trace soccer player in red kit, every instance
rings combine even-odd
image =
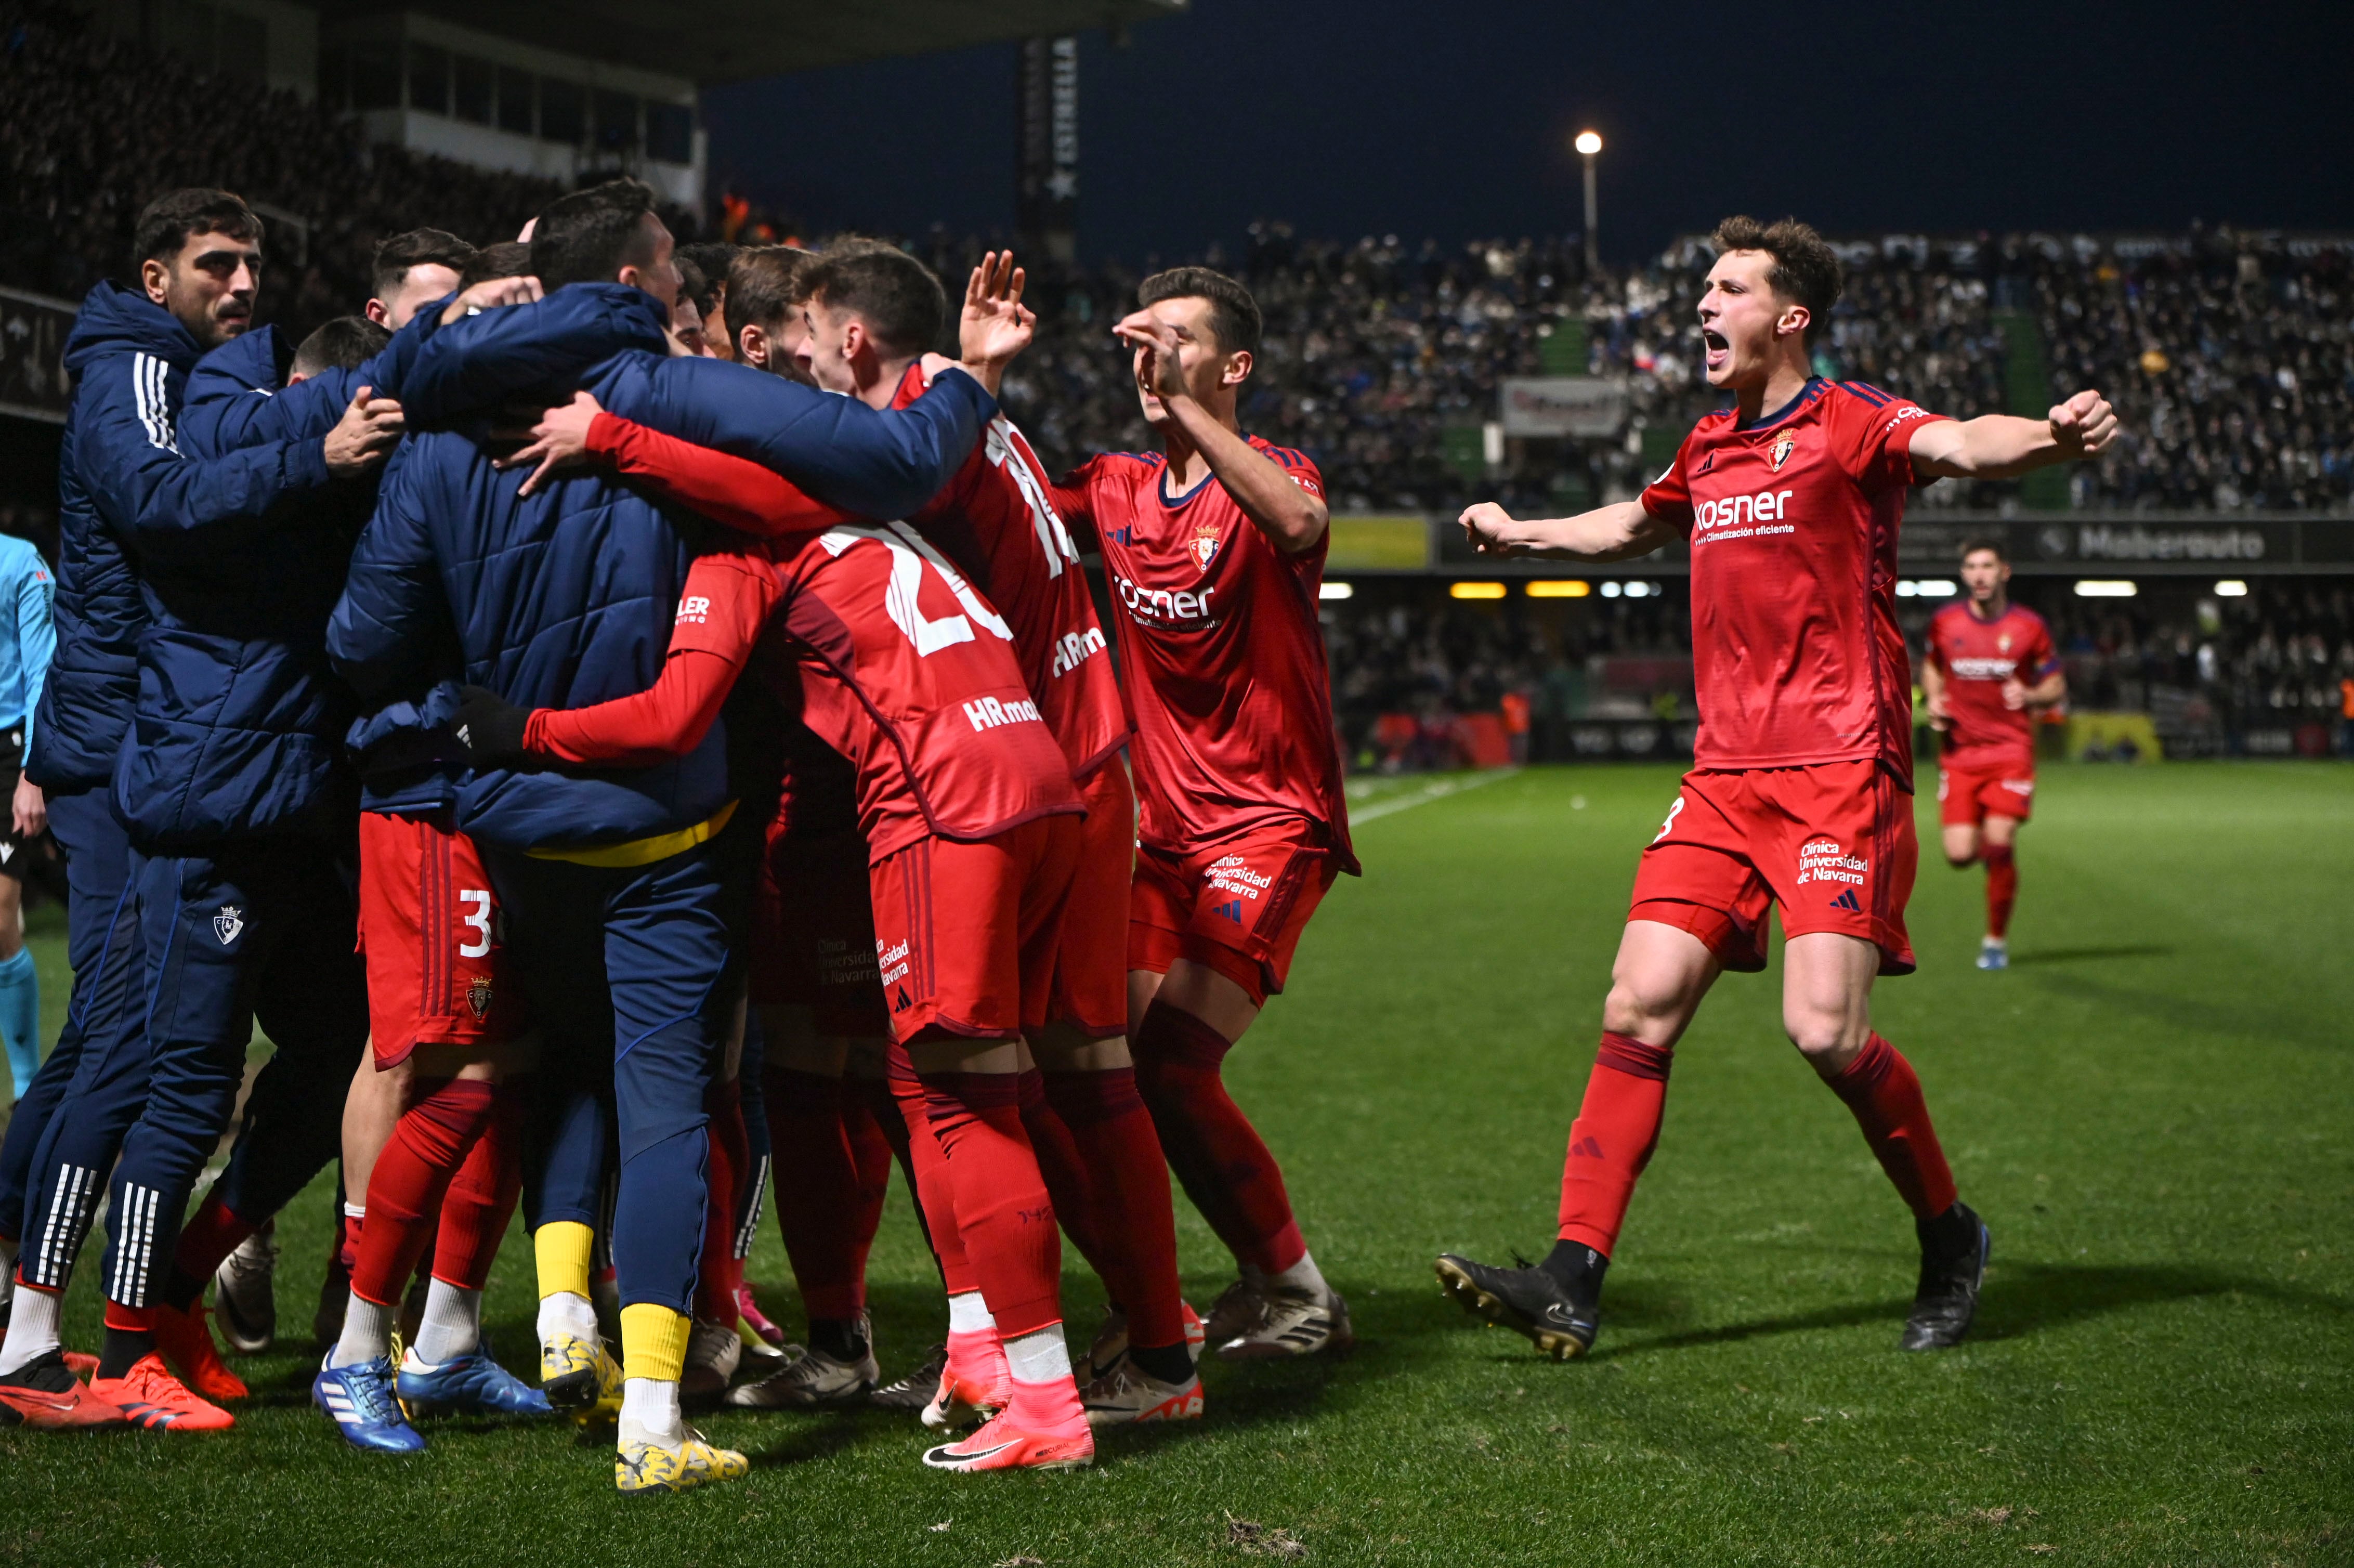
[[[1140,810],[1128,947],[1129,1038],[1140,1086],[1172,1169],[1241,1269],[1209,1315],[1207,1340],[1228,1361],[1299,1356],[1352,1342],[1346,1304],[1320,1275],[1295,1221],[1278,1165],[1221,1081],[1221,1061],[1285,980],[1300,932],[1337,874],[1359,871],[1350,843],[1318,604],[1329,524],[1320,476],[1304,455],[1240,433],[1235,403],[1260,342],[1262,315],[1240,283],[1205,268],[1156,273],[1139,287],[1141,307],[1115,329],[1130,344],[1141,412],[1161,439],[1161,452],[1097,456],[1064,479],[1052,495],[1055,511],[1098,540],[1114,600],[1123,685],[1138,726],[1130,749]]]
[[[908,520],[969,575],[1006,618],[1029,688],[1063,750],[1087,809],[1082,856],[1066,903],[1046,1026],[1026,1040],[1038,1066],[1024,1068],[1024,1101],[1041,1094],[1055,1118],[1024,1117],[1066,1224],[1109,1288],[1115,1314],[1086,1360],[1083,1398],[1094,1425],[1200,1417],[1204,1404],[1188,1339],[1191,1313],[1181,1294],[1165,1151],[1140,1092],[1128,1039],[1126,973],[1136,811],[1119,754],[1132,729],[1075,543],[1049,498],[1050,480],[1024,435],[1001,412],[955,481]],[[888,250],[820,268],[813,281],[807,357],[821,385],[838,383],[855,362],[840,352],[857,311],[850,293],[855,280],[921,270],[914,259]],[[1020,303],[1024,279],[1009,254],[990,253],[969,280],[960,322],[966,360],[981,361],[995,335],[1008,354],[1025,344],[1035,317]],[[920,366],[901,368],[893,407],[910,403],[925,387]],[[1066,1138],[1082,1170],[1072,1173],[1053,1164]]]
[[[1944,852],[1956,869],[1984,862],[1988,923],[1977,962],[1981,970],[2008,969],[2007,932],[2018,886],[2014,853],[2017,830],[2030,818],[2035,784],[2033,727],[2036,713],[2065,698],[2065,682],[2047,625],[2038,614],[2009,599],[2009,565],[2000,544],[1980,538],[1964,546],[1960,568],[1967,598],[1939,609],[1928,628],[1921,677],[1933,724],[1941,731],[1938,789]]]
[[[1082,851],[1084,808],[1062,753],[1023,683],[1008,626],[938,551],[906,523],[856,525],[817,505],[768,470],[598,412],[587,440],[588,453],[723,524],[776,536],[699,557],[689,574],[663,676],[643,694],[571,712],[535,711],[522,726],[521,749],[571,763],[621,766],[690,750],[708,729],[738,673],[757,656],[770,688],[857,767],[860,818],[867,840],[879,974],[898,1040],[909,1051],[945,1162],[958,1234],[1005,1353],[1010,1376],[1003,1409],[972,1436],[927,1453],[926,1463],[947,1469],[1058,1467],[1091,1462],[1094,1446],[1062,1337],[1056,1218],[1019,1112],[1020,1041],[1044,1025],[1065,897]],[[478,738],[510,727],[471,691],[469,717]]]
[[[1988,1230],[1956,1193],[1913,1067],[1871,1024],[1872,980],[1914,969],[1903,916],[1917,858],[1911,789],[1910,662],[1893,615],[1896,543],[1906,487],[1943,477],[2001,478],[2100,452],[2115,438],[2115,414],[2096,392],[2080,392],[2038,420],[1995,415],[1958,423],[1868,385],[1815,378],[1809,351],[1842,287],[1837,254],[1807,225],[1735,217],[1723,222],[1699,313],[1708,381],[1735,399],[1695,426],[1668,471],[1638,499],[1563,520],[1517,521],[1490,503],[1469,508],[1461,519],[1478,547],[1493,553],[1605,562],[1636,558],[1679,536],[1691,541],[1694,660],[1702,719],[1693,768],[1641,862],[1604,1013],[1602,1041],[1564,1160],[1556,1246],[1542,1263],[1506,1270],[1447,1254],[1436,1265],[1442,1286],[1473,1312],[1512,1328],[1560,1359],[1584,1353],[1596,1335],[1601,1287],[1635,1183],[1657,1143],[1673,1046],[1719,974],[1765,967],[1768,906],[1780,906],[1785,937],[1784,1025],[1791,1040],[1858,1119],[1869,1145],[1915,1218],[1922,1269],[1901,1344],[1916,1351],[1957,1344],[1971,1324],[1988,1248]]]

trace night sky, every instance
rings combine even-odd
[[[1588,124],[1604,133],[1600,230],[1606,257],[1628,260],[1734,210],[1799,215],[1829,231],[2179,228],[2191,222],[2354,230],[2354,5],[1910,5],[1707,6],[1681,0],[1610,6],[1481,0],[1195,0],[1190,14],[1136,26],[1122,48],[1097,30],[1083,41],[1081,251],[1087,258],[1191,254],[1214,238],[1234,249],[1253,218],[1286,218],[1304,237],[1395,232],[1410,241],[1565,232],[1579,226],[1579,175],[1568,136]],[[1004,231],[1012,224],[1013,48],[998,46],[738,84],[705,93],[714,178],[799,216],[813,229]]]

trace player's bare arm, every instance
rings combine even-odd
[[[1946,677],[1933,657],[1923,660],[1920,671],[1920,678],[1926,710],[1930,716],[1932,727],[1941,732],[1946,730],[1950,722],[1950,706],[1947,695]]]
[[[1202,456],[1244,513],[1284,554],[1299,554],[1315,546],[1329,527],[1329,513],[1323,502],[1302,488],[1277,463],[1253,450],[1233,424],[1218,417],[1197,395],[1188,372],[1188,356],[1199,362],[1216,351],[1187,328],[1159,316],[1149,307],[1120,321],[1115,334],[1138,350],[1137,375],[1140,391],[1165,412],[1174,435]],[[1225,355],[1219,385],[1230,387],[1247,376],[1251,360],[1246,352]],[[1178,453],[1172,450],[1172,467],[1178,468]]]
[[[1916,473],[1925,478],[2007,479],[2047,466],[2096,456],[2113,444],[2118,427],[2114,408],[2097,391],[2087,389],[2053,407],[2045,420],[1994,414],[1966,421],[1943,420],[1923,426],[1908,445]]]
[[[2065,697],[2066,683],[2064,672],[2056,670],[2041,681],[2030,686],[2014,676],[2002,682],[2002,695],[2006,707],[2013,711],[2038,711],[2051,707]]]
[[[1614,503],[1567,518],[1516,520],[1494,503],[1481,503],[1466,509],[1458,517],[1476,550],[1484,555],[1563,559],[1601,564],[1637,558],[1659,548],[1675,536],[1672,529],[1646,512],[1638,501]]]

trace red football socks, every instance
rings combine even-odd
[[[1269,1150],[1224,1086],[1219,1067],[1232,1044],[1198,1018],[1164,1001],[1154,1002],[1132,1040],[1138,1083],[1169,1162],[1192,1201],[1238,1262],[1273,1275],[1297,1265],[1307,1250],[1293,1215],[1280,1171]]]
[[[733,1327],[737,1319],[734,1288],[740,1277],[733,1252],[735,1202],[741,1173],[748,1162],[748,1142],[741,1117],[740,1086],[736,1080],[713,1081],[706,1093],[707,1134],[706,1193],[704,1242],[698,1261],[693,1315],[697,1319]]]
[[[1022,1127],[1018,1074],[920,1073],[933,1132],[938,1139],[957,1221],[968,1257],[1000,1335],[1009,1340],[1059,1322],[1060,1233],[1036,1157]]]
[[[1097,1241],[1095,1201],[1088,1168],[1071,1129],[1050,1101],[1043,1073],[1034,1068],[1019,1073],[1020,1115],[1064,1232],[1099,1278],[1108,1278]]]
[[[1089,1175],[1093,1204],[1090,1226],[1105,1248],[1100,1272],[1109,1293],[1127,1310],[1130,1343],[1148,1349],[1181,1344],[1184,1335],[1168,1167],[1150,1116],[1138,1091],[1133,1068],[1046,1074],[1045,1092],[1073,1139]]]
[[[522,1172],[521,1155],[524,1096],[504,1083],[493,1087],[492,1121],[466,1152],[442,1197],[431,1262],[432,1277],[459,1288],[479,1291],[483,1287],[519,1199]]]
[[[1605,1032],[1569,1139],[1562,1181],[1558,1236],[1611,1255],[1637,1181],[1657,1147],[1673,1054],[1671,1046],[1653,1046],[1627,1034]]]
[[[842,1079],[798,1070],[771,1068],[764,1075],[764,1094],[773,1148],[771,1167],[778,1220],[796,1283],[810,1319],[854,1319],[864,1306],[859,1230],[860,1192],[855,1158],[844,1127]]]
[[[1955,1183],[1925,1107],[1919,1080],[1908,1061],[1876,1032],[1857,1057],[1841,1072],[1825,1080],[1853,1112],[1875,1157],[1918,1220],[1932,1220],[1946,1212],[1956,1200]]]
[[[898,1104],[907,1139],[911,1178],[935,1256],[941,1271],[945,1293],[951,1297],[981,1291],[980,1280],[965,1250],[943,1151],[930,1118],[928,1096],[903,1048],[894,1046],[890,1065],[890,1086]]]
[[[163,1301],[184,1311],[199,1298],[221,1262],[259,1228],[258,1223],[248,1223],[230,1211],[215,1190],[207,1195],[183,1228],[175,1249],[172,1268],[160,1292]]]
[[[912,1167],[907,1165],[905,1123],[886,1079],[846,1077],[843,1081],[842,1116],[855,1168],[857,1187],[857,1257],[862,1279],[869,1248],[878,1232],[888,1191],[889,1176],[895,1158],[911,1171],[908,1178],[912,1191]]]
[[[2015,845],[1988,845],[1983,847],[1980,856],[1987,872],[1986,888],[1988,913],[1987,935],[1999,938],[2004,938],[2017,895],[2018,875],[2015,859]]]
[[[424,1086],[398,1122],[373,1171],[366,1196],[366,1215],[352,1275],[352,1289],[363,1299],[384,1307],[397,1304],[435,1228],[447,1190],[470,1151],[493,1124],[495,1092],[491,1083],[473,1079],[452,1079]]]

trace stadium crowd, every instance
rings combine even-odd
[[[2072,482],[2077,505],[2236,510],[2343,508],[2354,486],[2354,248],[2204,228],[2164,238],[2110,242],[2045,235],[1884,238],[1842,245],[1849,285],[1816,358],[1822,375],[1864,379],[1963,418],[2004,408],[2015,333],[2035,340],[2052,386],[2108,389],[2130,434]],[[1346,508],[1449,511],[1478,498],[1541,505],[1554,490],[1553,461],[1491,477],[1447,434],[1492,418],[1500,377],[1572,369],[1627,378],[1634,414],[1627,438],[1568,458],[1577,487],[1596,497],[1633,494],[1661,459],[1644,434],[1677,435],[1712,404],[1689,333],[1705,246],[1689,239],[1640,266],[1588,275],[1575,244],[1523,238],[1447,248],[1385,236],[1344,242],[1303,238],[1272,221],[1255,225],[1235,264],[1266,311],[1267,334],[1244,418],[1250,428],[1314,455]],[[363,286],[376,242],[422,225],[476,236],[556,194],[554,185],[361,142],[355,126],[282,92],[221,94],[183,61],[100,37],[79,13],[38,0],[12,0],[0,9],[0,282],[72,298],[112,270],[134,214],[155,192],[202,178],[226,183],[306,224],[309,245],[262,313],[301,336]],[[1008,403],[1051,466],[1142,444],[1123,364],[1108,339],[1141,273],[1112,260],[1083,269],[1040,267],[1033,281],[1041,339],[1008,387]],[[664,212],[681,239],[793,234],[800,226],[731,197],[709,237],[684,212]],[[961,276],[983,246],[937,233],[909,245],[942,276]],[[1931,506],[1996,506],[2017,495],[2015,484],[1947,482],[1925,493]],[[1567,366],[1547,340],[1583,328],[1585,361]],[[1201,260],[1220,267],[1230,259],[1214,243]]]

